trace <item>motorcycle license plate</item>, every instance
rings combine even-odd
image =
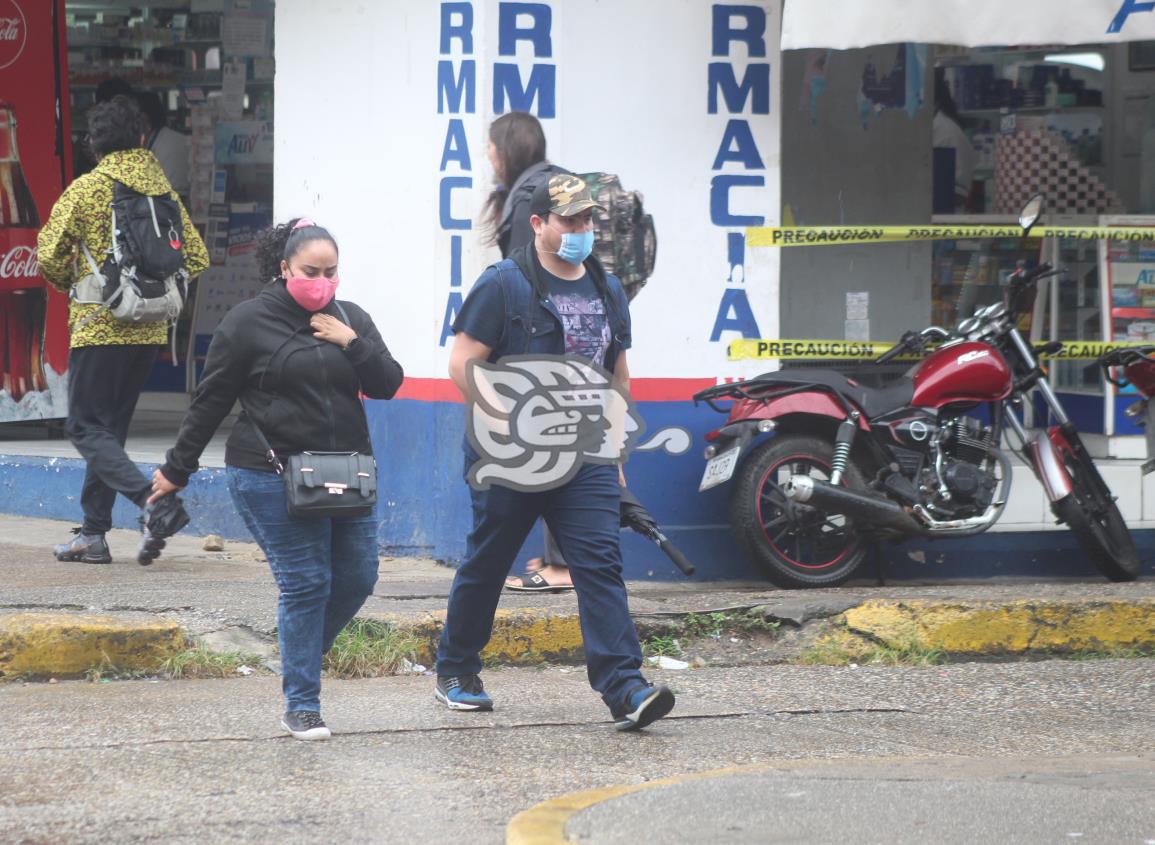
[[[732,476],[737,464],[741,448],[737,446],[729,450],[715,456],[708,461],[702,480],[699,487],[699,493],[728,481]]]

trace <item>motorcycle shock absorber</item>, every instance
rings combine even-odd
[[[853,410],[849,417],[840,424],[836,435],[831,466],[831,474],[829,483],[833,486],[839,486],[847,467],[854,439],[857,432],[857,424],[860,414]]]

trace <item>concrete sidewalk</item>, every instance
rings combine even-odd
[[[434,702],[432,678],[416,676],[325,681],[321,701],[334,738],[326,743],[296,743],[280,730],[280,679],[259,675],[220,680],[28,683],[0,683],[6,740],[0,774],[0,842],[64,845],[309,845],[395,843],[663,843],[871,842],[878,843],[1142,843],[1155,838],[1154,676],[1152,660],[1052,661],[914,667],[755,666],[654,672],[653,678],[675,687],[679,702],[670,717],[637,734],[612,731],[605,708],[576,667],[497,668],[484,673],[496,710],[485,713],[452,712]],[[599,803],[568,801],[569,815],[552,814],[553,827],[533,831],[514,817],[532,807],[591,790],[621,797]],[[693,782],[686,775],[763,766],[763,775]]]
[[[715,657],[717,663],[788,661],[816,643],[850,654],[885,647],[901,650],[913,644],[954,655],[994,655],[1036,652],[1145,650],[1155,648],[1155,581],[1115,584],[1099,579],[1083,581],[986,581],[916,586],[853,585],[831,590],[781,591],[764,582],[631,583],[631,609],[643,635],[666,632],[676,635],[688,616],[751,614],[777,627],[778,636],[754,658],[754,643],[735,638]],[[0,675],[80,675],[99,658],[121,668],[141,668],[201,637],[214,649],[269,653],[275,640],[276,589],[257,546],[228,540],[222,552],[204,551],[201,537],[175,536],[158,563],[144,569],[133,561],[139,534],[115,530],[108,537],[116,561],[108,567],[57,562],[49,547],[68,536],[69,523],[0,515]],[[506,663],[579,660],[581,643],[575,594],[505,594],[488,657]],[[360,615],[384,619],[417,634],[428,647],[418,658],[427,663],[440,626],[454,571],[431,560],[383,557],[380,582]]]

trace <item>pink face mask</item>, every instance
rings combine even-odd
[[[333,300],[339,280],[335,278],[294,276],[286,280],[286,288],[294,300],[304,309],[311,312],[318,312]]]

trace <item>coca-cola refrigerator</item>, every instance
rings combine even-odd
[[[68,353],[67,298],[47,285],[39,273],[36,255],[38,230],[69,180],[71,173],[64,0],[0,0],[0,423],[64,418],[67,413],[67,371]]]

